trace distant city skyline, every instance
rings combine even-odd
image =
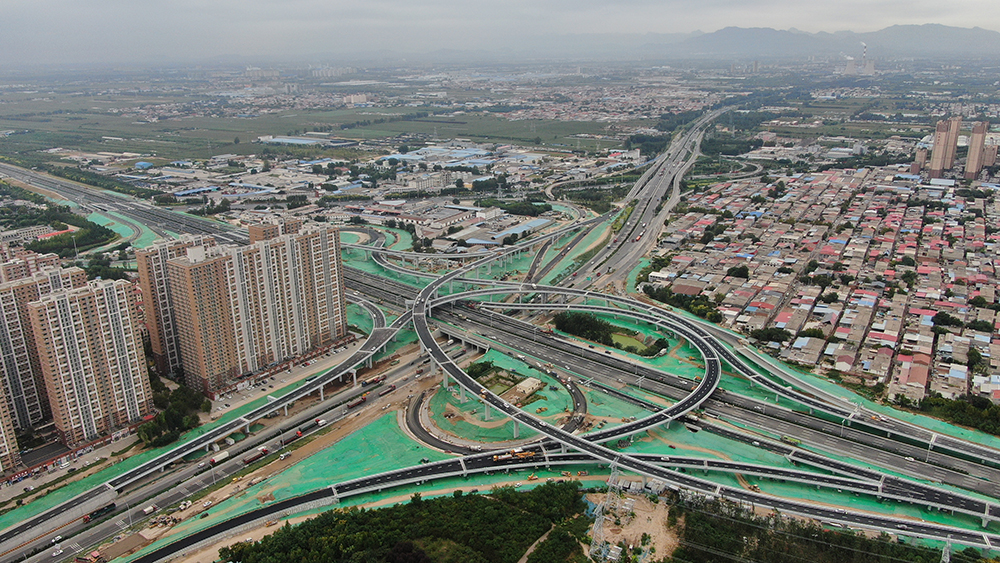
[[[384,52],[423,53],[439,50],[485,51],[500,55],[575,35],[604,34],[674,34],[715,31],[729,26],[795,29],[812,33],[845,31],[870,32],[894,25],[940,24],[949,26],[1000,30],[1000,10],[992,0],[957,0],[944,4],[930,0],[895,0],[819,2],[812,0],[711,0],[694,4],[683,0],[603,2],[593,0],[534,2],[515,0],[501,3],[440,1],[432,3],[414,3],[391,0],[352,3],[299,0],[280,2],[222,0],[208,3],[179,0],[163,2],[82,1],[52,0],[45,3],[11,0],[4,7],[5,32],[0,38],[0,64],[10,67],[59,64],[169,63],[209,61],[213,59],[278,60],[309,60],[341,56],[354,57]]]

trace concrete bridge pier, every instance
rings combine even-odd
[[[352,377],[353,386],[357,386],[357,371],[354,369],[350,369],[350,373]],[[286,408],[286,417],[287,415],[287,406]]]
[[[325,384],[319,388],[319,390],[321,402],[325,401]]]
[[[490,414],[489,403],[484,400],[483,402],[484,406],[484,420],[486,421],[490,421]]]
[[[519,439],[519,425],[517,421],[518,420],[513,420],[513,435],[515,439]]]
[[[284,416],[287,417],[288,415],[288,407],[287,402],[284,406]],[[356,378],[355,380],[355,386],[356,384]]]
[[[465,388],[460,386],[460,401],[463,405],[466,401],[466,399]]]

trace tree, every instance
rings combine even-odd
[[[764,342],[783,342],[792,338],[791,334],[787,329],[775,328],[757,329],[751,331],[750,336],[755,339]]]
[[[749,278],[749,268],[745,265],[741,265],[739,266],[735,266],[728,268],[726,275],[733,277],[737,277],[747,279]]]
[[[454,183],[455,187],[460,189],[464,189],[465,185],[465,184],[462,178],[457,178]]]
[[[233,143],[235,145],[239,145],[240,143],[240,139],[238,136],[234,138]]]
[[[932,319],[932,323],[936,326],[945,326],[962,327],[963,325],[961,320],[944,312],[937,312]]]

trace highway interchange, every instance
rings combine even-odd
[[[692,477],[681,468],[728,472],[787,480],[924,505],[992,520],[1000,518],[1000,506],[954,490],[956,486],[996,498],[1000,474],[1000,452],[862,410],[809,388],[799,391],[801,380],[772,367],[767,376],[746,363],[767,364],[731,336],[720,336],[714,328],[654,306],[624,298],[586,291],[586,274],[607,271],[624,277],[657,237],[644,234],[647,224],[657,225],[676,200],[681,173],[694,158],[699,138],[714,114],[688,129],[656,160],[630,194],[636,208],[616,237],[560,288],[529,284],[500,284],[491,279],[477,280],[481,269],[527,249],[547,246],[575,229],[576,235],[558,255],[562,258],[607,217],[597,217],[496,252],[486,252],[417,290],[391,287],[391,280],[372,281],[372,275],[347,267],[349,287],[407,312],[387,328],[383,311],[365,298],[356,299],[372,315],[376,328],[368,340],[343,363],[281,399],[216,428],[72,501],[0,533],[0,552],[12,553],[10,545],[24,550],[24,539],[47,540],[55,522],[78,517],[193,451],[202,448],[347,374],[382,348],[398,329],[412,322],[422,346],[437,367],[487,408],[541,434],[529,461],[496,462],[491,453],[451,447],[463,457],[337,483],[292,502],[275,503],[236,522],[223,522],[201,536],[178,540],[139,560],[154,561],[207,540],[233,527],[280,513],[287,514],[308,503],[325,503],[376,490],[434,479],[493,471],[598,461],[663,481],[673,488],[742,501],[831,522],[991,548],[1000,542],[996,534],[790,500]],[[640,404],[652,413],[638,420],[589,434],[575,434],[576,425],[553,426],[504,401],[468,376],[435,338],[443,332],[479,346],[522,350],[565,369],[561,380],[580,406],[578,385],[589,385],[642,404],[641,400],[623,393],[605,375],[675,399],[671,406]],[[518,324],[508,313],[518,309],[539,312],[562,309],[628,316],[685,338],[700,352],[706,373],[698,383],[569,343]],[[680,456],[629,455],[602,445],[670,422],[682,417],[709,432],[777,453],[799,464],[823,469],[837,475]],[[210,222],[142,204],[128,204],[118,211],[142,222],[153,222],[157,232],[204,233],[243,243],[246,235]],[[0,165],[0,172],[88,205],[120,205],[123,199],[8,165]],[[778,432],[806,436],[811,447],[865,459],[868,468],[759,435],[736,431],[706,418],[687,418],[693,409]],[[726,367],[798,408],[794,409],[739,396],[717,387]],[[176,473],[156,492],[167,505],[184,497],[172,483],[204,484],[204,469],[190,467]],[[364,247],[383,268],[406,271],[385,257],[399,253],[382,249],[379,233],[369,231],[375,246]],[[119,531],[117,515],[86,532],[95,539]],[[361,392],[359,388],[328,398],[327,412],[346,403]],[[419,429],[419,420],[408,412],[410,429],[433,447],[444,443]],[[527,297],[527,303],[480,301],[490,295]],[[557,264],[540,265],[536,259],[530,271],[536,281]],[[892,474],[890,467],[907,475],[955,485],[949,488]],[[444,295],[456,283],[480,288]],[[455,315],[453,303],[460,303],[463,315]],[[235,463],[219,472],[239,470]],[[260,441],[240,446],[252,449]],[[470,328],[480,337],[469,339]]]

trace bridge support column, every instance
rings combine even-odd
[[[250,433],[250,425],[251,424],[247,423],[244,428],[245,428],[245,432],[248,436]]]
[[[463,477],[467,478],[468,477],[467,468],[464,459],[464,457],[459,457],[459,461],[461,465],[462,469]]]
[[[517,421],[513,419],[513,435],[515,439],[519,438],[519,425]]]
[[[565,444],[560,443],[560,453],[564,453],[563,454],[567,453],[567,448]]]
[[[325,384],[319,388],[321,402],[325,401]]]
[[[288,415],[288,409],[287,402],[284,406],[284,416],[287,417]]]
[[[354,369],[350,369],[350,373],[352,377],[352,385],[356,387],[357,385],[357,371]],[[286,409],[286,417],[287,415],[287,407]]]
[[[211,444],[206,444],[205,449],[206,453],[207,452],[211,451]]]
[[[548,451],[542,445],[541,450],[543,455],[545,459],[546,464],[546,468],[547,470],[551,470],[551,466],[550,459],[548,455]]]
[[[489,403],[484,400],[483,405],[484,403],[484,420],[486,421],[490,421],[490,414]]]
[[[463,405],[466,401],[465,388],[461,386],[460,387],[460,401]]]
[[[366,367],[371,368],[373,364],[373,361],[372,356],[370,356],[365,360]]]

